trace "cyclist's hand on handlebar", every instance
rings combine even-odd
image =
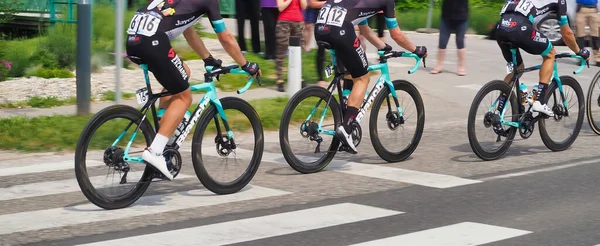
[[[211,54],[208,58],[204,59],[203,58],[205,69],[208,66],[213,66],[214,68],[215,69],[220,68],[222,64],[222,61],[219,59],[215,59]]]
[[[392,51],[392,48],[389,44],[385,43],[385,47],[381,49],[377,50],[380,51],[388,52]]]
[[[590,54],[589,50],[588,50],[584,48],[583,49],[579,49],[581,50],[576,54],[582,57],[587,61],[589,61]]]
[[[413,53],[420,57],[421,58],[426,57],[427,55],[427,48],[424,46],[416,46],[416,49],[411,53]]]
[[[243,70],[250,74],[250,76],[253,76],[257,74],[260,76],[262,76],[262,72],[260,69],[258,64],[257,63],[246,61],[248,62],[244,65],[242,67]]]

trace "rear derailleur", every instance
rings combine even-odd
[[[319,137],[318,128],[318,124],[312,121],[305,121],[300,127],[300,133],[303,138],[309,138],[310,141],[316,141],[317,143],[314,153],[319,153],[320,151],[320,146],[323,139],[320,135]]]
[[[502,126],[501,122],[500,117],[499,115],[493,112],[487,112],[484,116],[483,123],[486,128],[488,128],[493,125],[493,130],[498,136],[499,137],[507,137],[508,135],[508,130],[505,130]]]

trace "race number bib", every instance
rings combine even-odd
[[[347,9],[340,7],[336,6],[332,7],[329,5],[325,5],[321,10],[317,19],[316,24],[323,24],[341,27],[344,22],[345,18],[347,14]]]
[[[131,35],[140,34],[148,37],[152,36],[157,32],[161,19],[151,14],[145,13],[136,13],[132,19],[128,28],[127,33]]]
[[[515,8],[515,12],[519,12],[524,15],[526,16],[529,15],[530,11],[534,6],[532,2],[529,0],[523,0],[525,1],[520,1],[519,3]]]
[[[325,77],[328,78],[332,76],[330,75],[332,75],[334,71],[333,70],[333,66],[334,65],[330,64],[326,66],[325,69]]]

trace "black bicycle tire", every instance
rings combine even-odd
[[[288,165],[298,172],[303,174],[307,174],[319,172],[329,164],[336,154],[341,141],[337,137],[333,137],[326,154],[318,160],[314,162],[314,165],[306,165],[296,157],[294,155],[289,144],[288,131],[288,125],[290,122],[291,114],[301,101],[309,97],[315,96],[323,99],[322,104],[326,104],[328,99],[332,93],[324,88],[315,86],[310,86],[303,88],[293,95],[288,102],[281,117],[279,131],[279,138],[281,151]],[[341,107],[333,95],[329,104],[329,106],[334,116],[334,125],[337,126],[341,124],[342,118]]]
[[[595,75],[591,82],[587,93],[586,100],[586,110],[587,120],[590,127],[595,134],[600,135],[600,126],[598,125],[594,122],[594,118],[591,111],[593,102],[592,98],[592,94],[593,88],[597,85],[599,80],[600,80],[600,71],[598,71]]]
[[[235,193],[242,189],[252,180],[260,166],[264,148],[264,136],[262,123],[255,109],[246,101],[240,98],[234,97],[225,97],[220,99],[223,110],[232,109],[237,110],[246,116],[250,121],[255,136],[253,153],[250,164],[243,174],[229,184],[224,184],[214,180],[209,174],[204,166],[204,162],[202,158],[202,149],[201,149],[203,137],[207,127],[218,113],[215,105],[211,104],[201,116],[195,130],[192,142],[192,160],[194,169],[197,177],[204,187],[216,194],[222,195]],[[224,130],[224,126],[221,123],[221,126]]]
[[[126,118],[137,123],[143,117],[142,113],[133,107],[126,105],[112,105],[101,110],[92,117],[85,126],[82,131],[75,150],[75,173],[80,189],[89,201],[99,207],[108,210],[119,209],[127,207],[137,201],[145,192],[149,186],[154,172],[148,164],[139,182],[131,192],[131,195],[118,199],[111,199],[97,193],[89,180],[85,166],[85,158],[87,149],[87,145],[95,132],[102,124],[114,118],[119,117]],[[156,133],[146,117],[139,127],[144,134],[147,146],[151,145]],[[135,129],[135,123],[130,129]]]
[[[410,144],[403,150],[397,153],[390,152],[383,146],[379,138],[379,134],[377,132],[377,119],[380,108],[387,97],[391,93],[388,86],[384,87],[374,101],[370,114],[369,127],[371,142],[376,153],[384,160],[388,162],[400,162],[411,156],[416,149],[421,139],[424,130],[425,116],[424,104],[421,96],[417,88],[407,80],[395,80],[393,82],[395,90],[402,90],[407,92],[413,99],[417,108],[417,128]],[[391,99],[390,104],[395,105],[395,104]]]
[[[561,143],[557,143],[553,141],[546,130],[545,124],[545,120],[555,120],[552,118],[545,119],[543,118],[538,121],[539,132],[542,140],[545,146],[549,149],[553,151],[561,151],[565,150],[571,146],[575,141],[578,137],[580,131],[582,127],[585,112],[584,105],[584,98],[583,91],[580,85],[576,79],[570,76],[560,76],[561,81],[563,86],[571,86],[575,91],[579,105],[578,117],[577,119],[575,128],[572,135],[566,140]],[[554,91],[557,87],[557,83],[551,83],[548,88],[546,95],[548,101],[551,94],[550,92]],[[561,103],[562,99],[559,94],[556,94]]]
[[[478,92],[474,98],[471,105],[468,116],[467,129],[467,134],[470,146],[477,157],[485,161],[495,160],[503,156],[510,147],[518,129],[514,127],[509,127],[509,132],[505,142],[498,151],[492,152],[488,152],[484,150],[477,141],[474,127],[476,121],[475,117],[480,103],[484,96],[488,94],[490,91],[497,90],[503,91],[506,95],[510,95],[512,88],[508,84],[501,80],[493,80],[484,85]],[[517,101],[515,93],[511,93],[514,95],[510,97],[510,102],[513,114],[512,121],[515,122],[519,119],[517,111],[518,112],[520,105]]]

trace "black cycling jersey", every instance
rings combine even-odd
[[[545,17],[552,13],[556,15],[556,17],[559,21],[559,25],[562,26],[568,24],[567,13],[567,7],[566,0],[509,0],[504,6],[500,12],[500,15],[507,13],[518,13],[528,18],[531,23],[535,26]]]
[[[377,14],[378,12],[383,10],[386,20],[387,27],[390,29],[397,27],[398,25],[395,12],[395,4],[394,0],[328,0],[326,2],[320,11],[317,19],[316,24],[322,24],[341,27],[345,22],[349,22],[355,25],[363,25],[367,24],[367,19]]]
[[[130,35],[140,35],[150,37],[158,33],[165,33],[171,41],[196,22],[203,14],[207,15],[216,33],[222,32],[226,29],[220,11],[217,0],[154,0],[144,7],[137,10],[130,23],[127,32]]]

